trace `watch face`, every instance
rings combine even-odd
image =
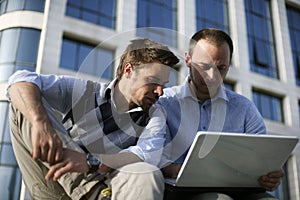
[[[89,166],[89,173],[91,173],[96,172],[99,168],[99,167],[101,164],[101,158],[97,158],[99,157],[93,155],[89,153],[87,156],[87,163]]]
[[[100,161],[97,157],[90,154],[92,156],[89,157],[89,161],[91,165],[99,165],[100,163]]]

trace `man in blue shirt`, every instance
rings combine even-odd
[[[163,93],[163,85],[168,81],[170,70],[179,60],[166,46],[147,39],[134,39],[126,48],[120,60],[115,80],[108,84],[89,81],[69,76],[44,75],[26,71],[18,71],[9,79],[8,97],[11,101],[10,123],[12,143],[17,160],[22,173],[22,177],[33,199],[98,199],[99,193],[105,185],[103,181],[107,178],[107,185],[112,188],[112,199],[150,199],[161,199],[164,188],[163,176],[158,168],[143,161],[148,158],[147,147],[154,145],[146,138],[153,137],[141,133],[151,115],[151,106]],[[63,125],[58,117],[57,113],[64,116]]]
[[[152,130],[158,131],[158,135],[165,134],[166,138],[165,145],[160,163],[163,173],[166,178],[176,178],[197,131],[215,131],[258,134],[266,134],[266,128],[263,119],[256,108],[253,102],[242,96],[225,88],[222,83],[229,69],[233,51],[233,46],[231,38],[221,30],[213,29],[203,29],[192,36],[189,46],[189,51],[185,53],[185,60],[186,64],[189,69],[189,74],[182,85],[165,89],[164,94],[159,100],[156,106],[161,113],[151,119],[145,131]],[[244,199],[251,199],[272,198],[268,193],[249,193],[237,192],[224,194],[219,191],[213,191],[216,193],[205,193],[201,194],[200,190],[193,193],[180,191],[176,192],[172,192],[173,188],[167,187],[165,193],[165,199]],[[277,188],[283,175],[282,171],[280,170],[260,177],[259,182],[261,186],[267,190],[272,191]]]

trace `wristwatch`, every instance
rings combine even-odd
[[[88,173],[93,173],[97,171],[101,165],[102,164],[102,160],[101,160],[100,156],[96,156],[90,153],[88,153],[87,156],[87,163],[89,167],[89,169]]]

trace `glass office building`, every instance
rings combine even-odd
[[[300,4],[299,0],[0,0],[0,7],[0,182],[0,189],[1,199],[31,199],[22,185],[22,177],[14,156],[9,133],[8,118],[9,102],[5,95],[5,90],[9,76],[15,71],[23,69],[45,74],[63,74],[79,76],[88,79],[106,81],[112,80],[121,54],[130,39],[137,37],[147,37],[170,46],[182,60],[176,70],[172,71],[169,85],[180,84],[188,71],[185,66],[183,54],[187,49],[188,40],[194,32],[205,27],[213,27],[222,29],[231,35],[234,42],[234,51],[231,68],[225,82],[227,87],[252,99],[263,116],[268,130],[268,134],[300,136]],[[284,167],[286,175],[279,189],[273,193],[280,199],[299,199],[300,189],[299,183],[300,161],[300,152],[298,147],[288,160]]]

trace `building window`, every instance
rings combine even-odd
[[[71,70],[89,74],[99,77],[107,79],[112,79],[112,75],[114,63],[114,51],[110,50],[97,46],[66,38],[63,39],[62,47],[60,63],[60,67]]]
[[[115,6],[116,8],[115,0],[87,0],[89,1],[81,0],[68,0],[67,5],[66,11],[66,15],[83,20],[87,21],[91,23],[103,26],[109,28],[114,29],[115,27],[116,15]]]
[[[43,12],[44,10],[45,0],[2,0],[0,3],[0,15],[1,15],[8,12],[19,10],[30,10],[34,11]]]
[[[13,28],[11,29],[7,29],[0,32],[0,72],[1,70],[0,77],[0,81],[7,81],[10,75],[17,70],[24,69],[31,71],[35,71],[37,56],[38,49],[40,37],[40,31],[35,29],[23,28]]]
[[[196,14],[197,26],[197,30],[200,30],[204,28],[211,27],[220,29],[226,32],[229,32],[228,18],[228,14],[227,12],[228,8],[227,4],[227,0],[196,0]]]
[[[290,37],[292,50],[293,60],[294,69],[295,73],[296,83],[299,87],[300,85],[300,10],[295,9],[289,6],[287,6],[287,13],[289,28]]]
[[[273,34],[273,29],[271,16],[270,1],[268,0],[245,0],[245,5],[247,25],[248,41],[249,52],[251,71],[270,77],[274,78],[278,78],[278,73],[276,57],[274,37]]]
[[[141,37],[146,37],[154,40],[161,43],[176,47],[177,45],[176,34],[177,26],[176,28],[177,20],[177,0],[166,0],[162,1],[158,0],[138,0],[137,5],[137,35]]]
[[[300,100],[298,103],[298,107],[299,119],[299,125],[300,123]]]
[[[263,117],[267,119],[279,122],[284,122],[283,115],[282,98],[274,96],[257,91],[254,90],[253,93],[253,100],[258,109]]]
[[[8,121],[8,114],[9,102],[0,102],[0,114],[1,112],[0,119],[0,189],[1,199],[19,199],[19,196],[21,184],[21,174],[16,161],[12,147],[11,142]]]

